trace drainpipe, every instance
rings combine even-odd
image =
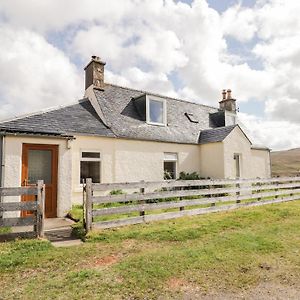
[[[0,135],[0,187],[3,187],[4,179],[4,171],[3,173],[4,167],[4,136],[2,135]],[[0,220],[3,216],[3,213],[4,212],[0,211]],[[0,203],[2,203],[3,199],[2,195],[1,197],[0,195]]]

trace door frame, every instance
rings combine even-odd
[[[46,217],[50,217],[54,218],[57,217],[57,196],[58,174],[58,145],[48,144],[23,143],[22,146],[22,167],[21,182],[21,186],[24,186],[26,177],[28,176],[28,150],[50,150],[52,153],[52,162],[51,166],[52,182],[52,200],[54,204],[54,211],[51,215],[46,216],[46,211],[44,212]],[[22,214],[22,216],[27,215],[25,210]],[[22,201],[26,201],[26,198],[23,198]],[[47,184],[46,186],[46,191],[47,189]],[[24,163],[27,162],[27,164]]]

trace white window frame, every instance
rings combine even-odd
[[[90,149],[81,149],[80,152],[79,170],[79,184],[81,188],[84,185],[80,182],[81,180],[81,161],[94,161],[99,162],[99,166],[100,184],[102,180],[102,159],[101,152],[100,150]],[[84,152],[97,153],[99,153],[99,158],[94,158],[82,157],[82,155]]]
[[[156,96],[146,95],[146,120],[147,124],[161,126],[167,126],[167,108],[166,99],[161,98]],[[150,102],[151,100],[158,101],[163,103],[163,123],[159,123],[153,122],[150,120]]]
[[[175,174],[175,179],[172,180],[176,180],[176,179],[178,176],[178,153],[172,152],[164,152],[163,167],[163,173],[164,171],[164,163],[167,162],[174,162],[175,164],[175,169],[174,176]],[[175,158],[171,158],[165,159],[165,155],[167,154],[171,154],[175,156],[177,157]]]

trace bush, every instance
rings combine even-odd
[[[120,189],[115,189],[117,190],[112,190],[110,191],[110,195],[117,195],[126,194]]]
[[[204,179],[202,178],[201,178],[197,172],[188,173],[186,172],[180,172],[179,176],[179,180],[195,180]]]

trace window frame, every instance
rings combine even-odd
[[[150,95],[146,95],[146,120],[147,124],[151,125],[162,126],[167,126],[167,106],[166,99],[159,97]],[[157,122],[152,122],[150,118],[150,101],[152,100],[164,103],[163,104],[163,123]]]
[[[178,153],[174,152],[164,152],[163,167],[163,176],[165,171],[164,164],[166,162],[170,162],[175,163],[175,173],[174,171],[175,178],[173,179],[169,179],[172,180],[176,180],[176,179],[178,176]],[[171,154],[176,155],[176,159],[168,158],[170,159],[165,159],[166,154]]]
[[[81,188],[83,185],[83,183],[81,183],[81,162],[84,161],[95,162],[99,162],[99,174],[100,178],[99,179],[99,183],[103,182],[102,181],[102,159],[101,152],[98,148],[97,150],[93,149],[81,149],[80,152],[79,169],[79,184]],[[85,152],[99,153],[99,158],[96,158],[82,157],[82,154]]]

